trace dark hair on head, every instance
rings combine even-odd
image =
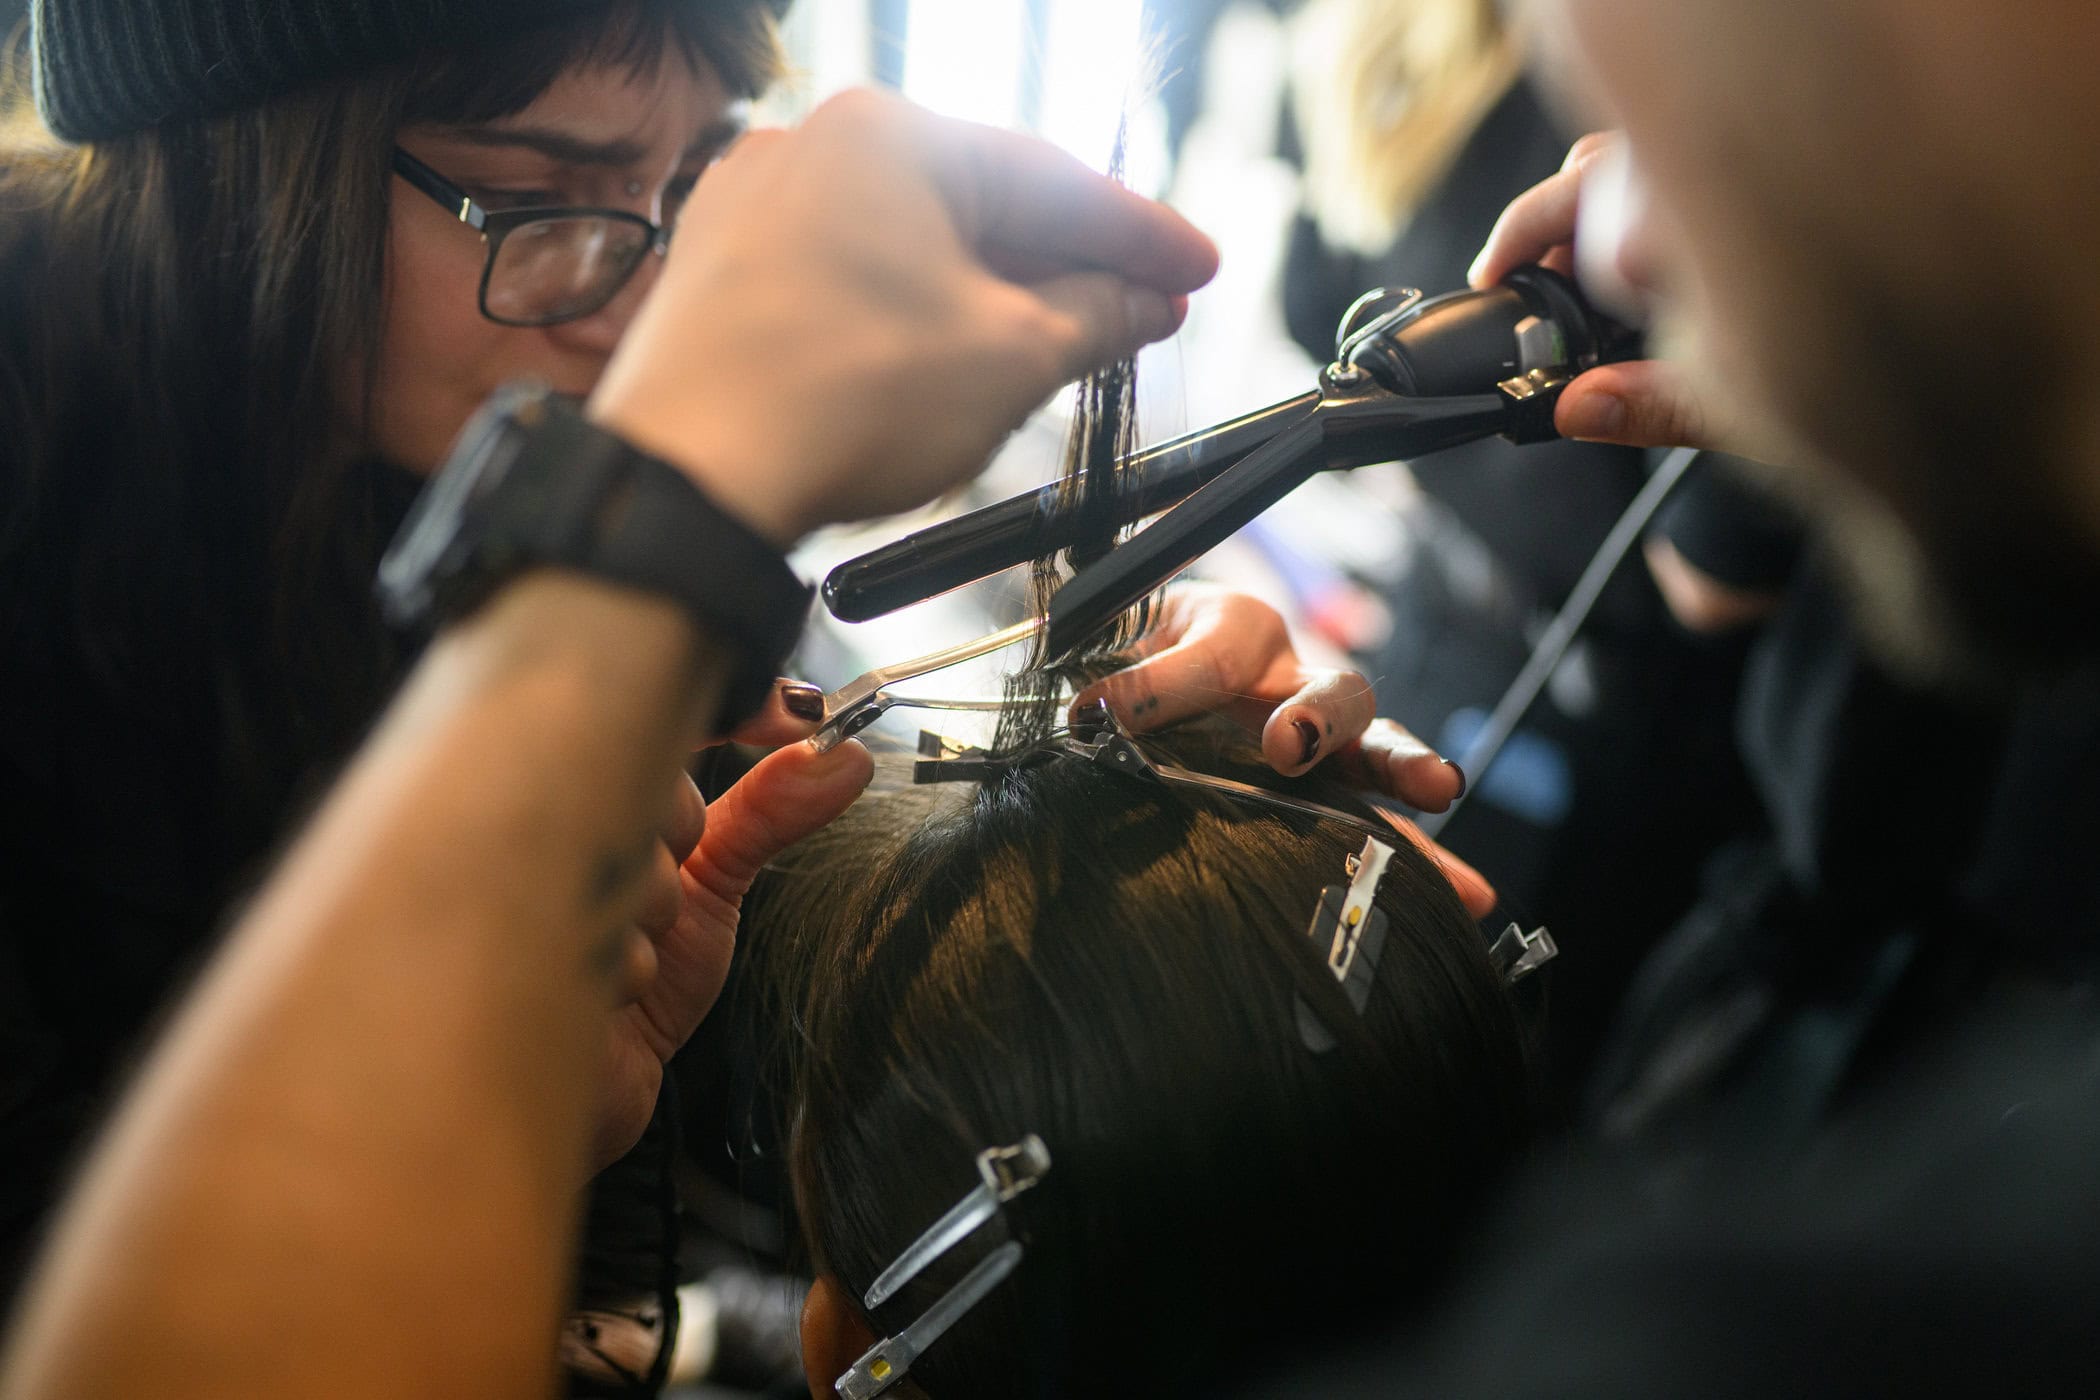
[[[1187,1393],[1326,1329],[1381,1315],[1435,1275],[1478,1196],[1528,1136],[1529,1087],[1516,1008],[1477,928],[1431,861],[1401,837],[1378,899],[1391,924],[1368,1009],[1356,1015],[1308,935],[1319,890],[1348,881],[1344,860],[1363,840],[1354,828],[1221,795],[1164,787],[1064,757],[1015,769],[996,784],[908,788],[871,797],[788,855],[751,895],[746,922],[761,1024],[777,1026],[795,1198],[815,1265],[856,1301],[897,1254],[973,1185],[977,1152],[1039,1133],[1055,1162],[1044,1184],[1015,1203],[1029,1235],[1021,1269],[916,1362],[908,1382],[937,1397]],[[1004,1236],[987,1226],[867,1319],[878,1336],[906,1327]],[[1237,731],[1214,719],[1169,733],[1164,742],[1190,767],[1252,780],[1264,774]],[[1337,1049],[1310,1051],[1294,1018],[1298,997],[1336,1034]],[[1347,795],[1282,783],[1341,806]]]
[[[1530,1089],[1516,1007],[1479,931],[1429,857],[1397,833],[1377,901],[1390,923],[1366,1009],[1356,1014],[1309,934],[1321,889],[1349,882],[1344,860],[1364,842],[1355,826],[1226,795],[1145,781],[1041,746],[1058,729],[1062,687],[1098,678],[1146,624],[1144,608],[1062,657],[1038,647],[1012,680],[984,781],[871,796],[795,850],[751,892],[751,979],[762,1024],[781,1029],[769,1077],[790,1118],[788,1172],[814,1266],[854,1299],[974,1184],[977,1153],[1040,1135],[1054,1161],[1047,1178],[1010,1208],[1028,1246],[1021,1267],[918,1359],[899,1391],[980,1400],[1074,1394],[1188,1394],[1254,1368],[1286,1346],[1381,1315],[1434,1279],[1479,1197],[1528,1138]],[[1118,464],[1133,442],[1134,365],[1126,360],[1082,382],[1062,491],[1094,525],[1064,561],[1038,560],[1031,578],[1038,613],[1063,572],[1113,547]],[[1291,790],[1377,821],[1352,795],[1276,778],[1239,730],[1214,717],[1154,738],[1186,768]],[[877,1336],[893,1335],[919,1317],[1005,1236],[989,1225],[950,1251],[865,1320]],[[1298,1007],[1308,1006],[1336,1043],[1316,1053],[1299,1027]]]
[[[36,121],[27,65],[17,53],[0,85],[0,635],[34,625],[77,652],[82,684],[137,716],[127,740],[198,768],[175,784],[234,830],[227,849],[196,851],[202,869],[258,856],[274,838],[315,763],[347,751],[382,699],[399,663],[370,598],[375,560],[405,504],[402,486],[365,466],[371,408],[356,386],[374,384],[384,322],[391,146],[406,123],[488,121],[524,107],[577,62],[624,64],[639,73],[671,58],[707,60],[734,94],[757,94],[781,69],[773,16],[764,0],[616,0],[469,50],[438,51],[230,114],[173,124],[85,147],[59,144]]]

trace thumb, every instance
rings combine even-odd
[[[1655,448],[1687,447],[1728,450],[1711,404],[1705,401],[1678,366],[1651,360],[1603,366],[1581,375],[1565,389],[1555,411],[1555,424],[1563,436],[1571,439]]]
[[[767,756],[710,806],[706,832],[685,868],[707,895],[732,907],[741,900],[759,871],[780,853],[833,820],[857,799],[874,775],[873,759],[865,747],[851,740],[821,755],[807,744],[797,744]]]

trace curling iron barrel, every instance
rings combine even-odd
[[[1592,309],[1570,281],[1546,269],[1529,266],[1486,291],[1460,291],[1425,299],[1417,291],[1373,291],[1353,305],[1337,332],[1337,361],[1323,374],[1323,388],[1223,424],[1146,449],[1124,460],[1113,523],[1126,527],[1170,507],[1215,480],[1275,438],[1309,420],[1353,384],[1393,404],[1390,432],[1350,458],[1353,465],[1408,458],[1502,432],[1524,442],[1551,436],[1552,395],[1524,402],[1507,387],[1517,381],[1558,383],[1599,363],[1630,357],[1638,348],[1635,334]],[[823,584],[824,599],[834,615],[849,622],[874,618],[1076,543],[1086,525],[1052,484],[920,531],[838,566]],[[1506,412],[1488,401],[1500,391]]]

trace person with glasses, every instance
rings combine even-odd
[[[668,219],[739,129],[741,107],[778,73],[773,12],[755,0],[592,4],[292,6],[281,33],[251,32],[238,5],[157,5],[151,25],[89,0],[54,0],[13,55],[0,192],[0,690],[0,1175],[0,1296],[12,1295],[60,1177],[163,1000],[184,982],[230,908],[377,714],[411,658],[372,598],[379,552],[475,407],[504,382],[532,378],[579,397],[592,391],[664,259],[612,255],[626,229]],[[488,238],[431,205],[388,162],[426,157],[511,221]],[[657,1272],[653,1208],[642,1251],[600,1222],[593,1251],[625,1294]],[[638,1080],[600,1125],[595,1162],[617,1159],[648,1122],[653,1086]],[[530,205],[553,217],[519,225],[509,211]]]

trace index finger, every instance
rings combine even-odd
[[[928,115],[932,174],[949,199],[962,235],[987,259],[1002,266],[1083,268],[1108,271],[1171,296],[1192,292],[1209,281],[1218,269],[1218,251],[1210,239],[1175,211],[1120,186],[1054,145],[1020,134]]]
[[[1479,290],[1497,284],[1514,268],[1538,261],[1566,275],[1574,275],[1572,252],[1583,179],[1597,160],[1620,144],[1620,134],[1614,130],[1587,133],[1572,144],[1560,171],[1515,198],[1500,216],[1468,274],[1469,284]]]
[[[1468,274],[1468,283],[1479,290],[1495,285],[1514,268],[1544,260],[1551,252],[1572,246],[1580,191],[1581,167],[1571,167],[1554,174],[1517,197],[1502,211]]]

